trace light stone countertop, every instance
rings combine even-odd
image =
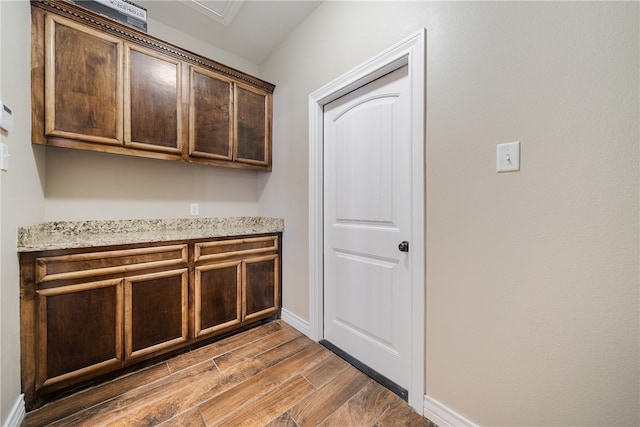
[[[280,232],[284,232],[284,218],[248,217],[223,217],[216,218],[155,219],[70,221],[59,221],[18,228],[18,252],[29,252],[47,250],[65,249],[127,244],[161,242],[166,241],[247,235]]]

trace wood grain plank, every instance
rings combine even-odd
[[[265,394],[277,392],[279,387],[305,367],[316,363],[322,352],[320,346],[310,346],[277,364],[263,371],[239,385],[205,402],[199,407],[206,424],[211,425],[220,421],[235,411],[250,403],[257,398]]]
[[[302,374],[305,378],[313,384],[316,388],[320,388],[333,379],[344,372],[351,367],[353,369],[349,364],[335,354],[328,352],[328,356],[324,362],[304,370]]]
[[[305,336],[302,336],[280,345],[272,349],[260,354],[257,358],[265,367],[268,367],[278,363],[287,357],[308,347],[313,346],[315,343]],[[327,352],[328,354],[328,350],[321,348],[318,350],[320,354]]]
[[[296,423],[287,411],[267,424],[265,427],[299,427],[297,423]]]
[[[200,379],[209,378],[212,382],[221,374],[211,362],[204,362],[153,383],[146,388],[133,390],[106,402],[96,405],[52,425],[76,426],[102,424],[114,421],[155,401],[167,398],[177,388],[193,383],[195,378]]]
[[[39,426],[68,416],[100,403],[103,403],[128,391],[144,386],[161,378],[167,377],[169,374],[168,366],[164,362],[145,369],[120,377],[117,379],[51,402],[38,410],[27,413],[22,425],[23,427]]]
[[[191,379],[192,381],[170,386],[171,390],[164,396],[145,405],[146,401],[136,404],[137,411],[127,413],[124,417],[106,425],[122,427],[134,425],[142,425],[146,426],[157,425],[190,410],[190,409],[211,398],[251,379],[263,369],[260,363],[255,360],[248,360],[217,376],[205,375]]]
[[[255,357],[260,354],[292,340],[303,336],[300,332],[290,327],[282,327],[284,328],[252,343],[230,352],[224,354],[213,359],[218,368],[223,371],[247,359]]]
[[[292,417],[301,427],[310,426],[316,426],[330,415],[362,389],[369,380],[367,376],[355,369],[349,369],[347,372],[331,381],[302,401],[297,404],[289,410]]]
[[[205,427],[205,424],[200,412],[196,407],[192,409],[158,425],[158,427]]]
[[[307,396],[315,390],[313,386],[305,379],[301,375],[296,375],[271,393],[263,395],[252,403],[245,406],[218,425],[221,427],[252,427],[264,425],[273,419],[273,414],[282,412]]]
[[[436,427],[438,426],[426,418],[421,416],[417,413],[401,399],[398,399],[394,405],[387,411],[386,411],[375,425],[375,427]]]
[[[276,331],[281,330],[283,326],[278,322],[270,322],[221,340],[171,359],[167,362],[171,373],[173,373],[209,359],[219,356],[242,346],[249,345],[255,341],[268,335]]]
[[[264,325],[212,344],[204,359],[189,357],[201,363],[169,373],[169,360],[140,372],[127,375],[52,403],[27,415],[24,426],[159,426],[168,427],[181,426],[198,427],[215,425],[232,426],[304,427],[310,425],[324,427],[374,427],[407,426],[437,427],[432,423],[419,415],[402,400],[355,369],[326,349],[279,320],[268,327]],[[224,367],[224,371],[217,370],[216,363]]]
[[[321,427],[350,427],[371,426],[377,421],[379,417],[400,400],[400,398],[390,391],[374,381],[369,380],[365,387],[320,424]]]

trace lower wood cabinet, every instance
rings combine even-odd
[[[281,262],[280,233],[266,235],[125,246],[20,253],[21,277],[21,330],[22,384],[27,409],[33,409],[72,386],[77,386],[149,359],[168,355],[270,317],[280,317],[280,268]]]
[[[278,311],[280,298],[279,267],[280,263],[277,235],[251,238],[222,240],[224,241],[197,243],[195,247],[195,335],[199,337],[208,335],[235,325],[274,314]]]

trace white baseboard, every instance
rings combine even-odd
[[[24,394],[20,394],[16,400],[3,427],[19,427],[24,419],[26,413],[25,406],[24,398]]]
[[[310,335],[310,325],[308,321],[306,321],[293,313],[283,308],[281,310],[281,316],[282,320],[299,331],[305,335],[309,337]]]
[[[429,396],[425,394],[424,401],[424,416],[440,427],[478,427],[476,424]]]

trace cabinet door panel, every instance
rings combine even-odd
[[[123,119],[122,114],[122,41],[67,20],[48,14],[45,22],[48,41],[45,50],[45,96],[46,100],[45,115],[45,133],[49,135],[109,144],[122,144]]]
[[[233,131],[231,115],[232,107],[232,85],[231,81],[215,74],[202,70],[191,68],[190,117],[190,147],[189,154],[192,156],[228,160],[232,160],[233,153],[232,149]]]
[[[245,260],[243,263],[243,282],[245,287],[244,291],[243,318],[247,320],[271,313],[276,312],[279,302],[279,277],[278,256],[276,255],[262,257]]]
[[[208,265],[196,267],[195,296],[195,332],[196,336],[214,332],[241,322],[241,261]]]
[[[128,358],[150,353],[187,340],[187,328],[188,276],[187,268],[165,272],[141,275],[125,279],[125,356]]]
[[[109,280],[42,290],[38,291],[39,320],[38,325],[39,349],[42,356],[38,370],[38,384],[42,386],[56,383],[109,366],[120,365],[122,357],[122,280]]]
[[[125,110],[125,145],[151,150],[178,153],[181,149],[180,139],[181,131],[181,84],[180,71],[181,67],[179,61],[154,53],[127,45],[126,52]]]
[[[260,165],[268,165],[270,154],[269,150],[270,134],[268,111],[267,104],[270,99],[269,95],[257,91],[251,88],[236,84],[235,99],[237,136],[236,137],[235,160],[239,162]]]

